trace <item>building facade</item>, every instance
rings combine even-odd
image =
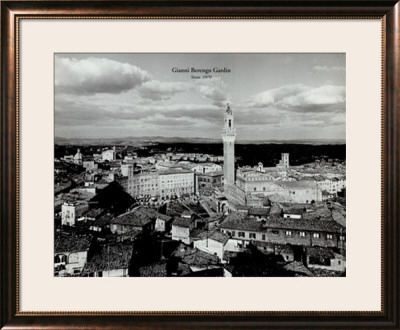
[[[221,172],[212,172],[210,173],[203,173],[205,174],[200,173],[196,174],[197,182],[197,186],[199,190],[211,189],[215,188],[220,187],[222,186],[223,178],[223,173]]]
[[[70,226],[74,226],[78,218],[79,217],[90,208],[87,202],[83,201],[78,201],[76,202],[64,202],[64,203],[61,208],[61,224],[63,225]]]
[[[137,174],[133,174],[133,168],[130,168],[128,175],[128,193],[133,197],[137,198],[150,197],[154,197],[159,195],[159,174],[156,172],[144,172]]]
[[[138,174],[134,174],[131,168],[128,175],[128,193],[135,198],[150,197],[159,197],[162,199],[168,199],[175,196],[181,196],[187,194],[191,195],[196,193],[196,186],[195,173],[187,170],[169,170],[161,172],[143,172]]]
[[[115,148],[107,150],[104,150],[101,155],[103,161],[112,161],[116,159],[116,155]]]
[[[182,171],[171,170],[159,173],[159,194],[163,200],[163,198],[169,198],[174,196],[191,195],[196,193],[195,180],[195,176],[194,172],[188,171]]]

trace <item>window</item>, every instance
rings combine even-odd
[[[66,263],[67,259],[68,258],[64,255],[57,255],[55,258],[55,263]]]
[[[249,233],[249,238],[251,239],[255,239],[256,238],[256,234],[254,233]]]
[[[320,236],[320,234],[318,233],[314,233],[313,236],[315,238],[319,238]]]
[[[245,233],[243,232],[238,232],[238,237],[245,237]]]
[[[304,231],[300,231],[299,236],[301,237],[305,237],[305,232]]]
[[[331,234],[327,234],[327,238],[328,240],[332,240],[333,239],[333,235]]]
[[[342,236],[341,234],[340,239],[342,241],[346,240],[345,239],[345,236]]]
[[[262,234],[262,240],[266,240],[266,235],[264,234]]]
[[[235,231],[232,231],[232,237],[235,237]]]
[[[279,231],[277,230],[272,230],[271,233],[272,231],[272,235],[276,236],[279,235]]]
[[[285,231],[285,235],[288,236],[292,236],[292,231]]]

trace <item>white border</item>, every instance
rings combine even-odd
[[[20,307],[21,311],[217,311],[379,311],[381,307],[381,208],[381,112],[381,66],[381,20],[30,20],[22,19],[20,27],[20,177],[21,181],[20,236]],[[54,52],[299,52],[345,52],[347,67],[347,212],[347,278],[218,278],[207,279],[187,278],[53,278],[53,265],[53,57]]]

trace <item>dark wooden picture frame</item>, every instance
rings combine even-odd
[[[108,3],[101,1],[6,1],[1,2],[1,68],[2,72],[1,91],[1,141],[0,145],[1,187],[1,270],[1,327],[5,329],[18,328],[105,328],[109,329],[124,328],[241,328],[319,328],[323,329],[340,328],[358,328],[399,329],[399,277],[399,193],[400,169],[399,164],[400,124],[399,97],[400,9],[397,1],[338,1],[334,2],[314,0],[306,1],[202,1],[117,1]],[[54,313],[41,312],[27,313],[19,311],[18,246],[19,173],[18,116],[18,78],[17,74],[18,60],[17,48],[18,38],[18,19],[26,17],[37,18],[66,17],[127,17],[222,18],[278,17],[289,18],[352,18],[375,17],[383,22],[383,76],[382,103],[383,107],[382,146],[382,238],[383,242],[382,257],[382,312],[376,312],[183,312],[179,313],[159,312],[123,312],[110,314],[99,312],[70,313],[66,312]]]

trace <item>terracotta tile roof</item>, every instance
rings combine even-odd
[[[270,208],[250,208],[248,212],[249,215],[260,216],[264,215],[268,215],[270,211]]]
[[[262,222],[258,221],[255,220],[247,217],[247,215],[237,212],[232,212],[227,216],[225,220],[223,220],[220,224],[220,228],[225,229],[243,230],[254,231],[262,231]]]
[[[177,217],[174,221],[173,220],[172,226],[176,226],[180,227],[189,228],[194,220],[190,218]]]
[[[102,271],[123,269],[127,269],[132,256],[133,248],[132,244],[120,244],[116,245],[111,245],[109,246],[103,245],[98,252],[94,254],[84,267],[83,273],[88,273],[96,271]]]
[[[110,214],[107,214],[103,215],[99,218],[95,220],[91,223],[91,226],[96,226],[100,227],[108,225],[110,222],[114,217]]]
[[[143,266],[139,268],[139,272],[141,277],[166,277],[167,275],[167,266],[166,262],[161,261],[150,265]]]
[[[344,211],[342,212],[335,210],[332,211],[332,216],[333,220],[340,224],[340,225],[345,226],[346,226],[346,212]]]
[[[296,273],[300,275],[312,277],[313,275],[313,273],[300,262],[296,261],[293,261],[283,266],[283,269],[290,272]]]
[[[206,267],[210,265],[215,265],[219,263],[219,259],[218,257],[202,251],[197,249],[193,249],[190,253],[186,254],[182,259],[182,262],[188,265],[193,266],[202,267]]]
[[[224,246],[229,239],[229,237],[228,235],[223,233],[218,230],[214,229],[215,230],[207,231],[202,231],[197,237],[197,238],[202,240],[208,238],[223,244]]]
[[[55,246],[55,253],[70,252],[77,252],[88,251],[92,241],[92,237],[91,235],[81,236],[74,236],[70,235],[72,236],[61,236],[56,239]]]
[[[157,213],[157,218],[161,220],[167,221],[167,222],[173,219],[171,218],[173,217],[159,213]]]
[[[97,218],[101,216],[105,211],[105,209],[101,208],[96,208],[89,210],[83,214],[84,217]]]
[[[154,220],[155,220],[156,216],[156,211],[152,209],[140,208],[123,214],[117,217],[110,221],[110,223],[115,224],[125,225],[135,227],[143,227]]]
[[[170,257],[180,258],[182,265],[194,266],[201,267],[206,267],[210,265],[216,265],[219,263],[219,259],[217,256],[201,251],[196,248],[192,248],[182,243],[174,250]]]
[[[335,233],[345,233],[346,231],[345,227],[332,220],[304,219],[289,219],[291,218],[284,219],[278,216],[271,216],[267,221],[266,219],[265,227],[270,228],[291,229],[298,230],[317,231]]]
[[[318,231],[336,233],[345,233],[346,229],[335,221],[331,220],[301,219],[291,219],[289,218],[285,219],[277,215],[270,215],[269,217],[265,222],[257,221],[237,212],[233,212],[220,224],[220,228],[225,229],[229,229],[253,231],[258,231],[260,232],[265,231],[269,228],[290,229],[297,230]]]
[[[332,215],[332,211],[327,208],[322,208],[318,209],[315,209],[315,211],[307,212],[303,214],[303,218],[311,220],[315,219],[328,220],[333,220]]]

